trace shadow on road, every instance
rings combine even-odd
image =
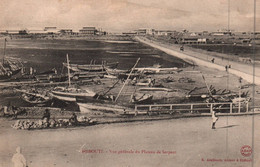
[[[228,125],[230,126],[219,127],[219,129],[224,128],[229,128],[237,126],[240,126],[238,125]]]

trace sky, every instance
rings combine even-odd
[[[112,32],[126,32],[140,28],[152,28],[162,30],[175,30],[179,31],[185,29],[192,31],[216,31],[228,27],[228,0],[1,0],[0,7],[0,30],[17,30],[26,28],[30,30],[37,30],[42,29],[46,26],[55,26],[59,28],[71,28],[76,31],[84,26],[93,26],[101,28],[105,31]],[[254,0],[230,0],[230,29],[238,31],[253,31],[253,18]],[[257,10],[256,15],[257,21],[256,30],[260,32],[260,2],[258,1],[256,7]]]

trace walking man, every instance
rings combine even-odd
[[[212,110],[212,129],[216,129],[215,126],[215,125],[219,118],[216,116],[216,111]]]
[[[14,167],[27,167],[26,163],[26,159],[25,158],[21,152],[21,148],[19,147],[16,148],[16,152],[14,155],[13,154],[12,161],[14,165]]]

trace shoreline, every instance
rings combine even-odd
[[[193,55],[187,53],[187,51],[178,51],[172,47],[173,48],[168,48],[165,46],[160,45],[158,42],[149,40],[150,39],[144,38],[146,39],[142,39],[139,37],[135,37],[134,39],[142,43],[165,52],[166,53],[175,57],[177,57],[189,63],[193,62],[195,64],[193,65],[203,66],[209,68],[216,69],[221,71],[225,71],[225,64],[221,63],[221,59],[217,57],[213,57],[215,59],[215,63],[213,63],[207,60],[209,57],[211,61],[212,56],[210,55],[204,55],[206,54],[192,52]],[[253,78],[252,73],[248,70],[250,69],[253,71],[252,67],[246,64],[238,63],[239,62],[230,61],[229,64],[233,67],[228,69],[229,73],[233,74],[239,77],[241,77],[248,82],[253,83]],[[255,76],[255,84],[260,85],[260,68],[256,67],[255,70],[255,75],[259,74],[257,75],[259,76]],[[194,55],[196,54],[201,54],[199,55]]]

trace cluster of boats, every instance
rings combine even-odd
[[[149,71],[151,74],[152,70],[155,74],[159,70],[150,68],[147,70],[144,68],[141,69],[135,68],[139,60],[139,58],[134,67],[130,70],[121,70],[115,69],[119,63],[103,63],[99,65],[92,64],[88,65],[84,65],[70,64],[68,54],[67,57],[67,62],[62,64],[67,68],[68,72],[67,76],[68,84],[67,86],[58,86],[53,88],[48,91],[46,90],[39,91],[28,89],[30,90],[20,89],[16,89],[16,91],[22,93],[21,98],[25,101],[32,104],[42,105],[46,105],[51,103],[52,99],[57,99],[66,102],[76,102],[80,108],[81,112],[87,112],[89,111],[86,104],[92,102],[96,102],[113,101],[116,105],[116,102],[120,94],[126,83],[128,83],[131,79],[136,78],[145,72]],[[104,71],[103,77],[114,79],[115,77],[118,81],[123,80],[124,82],[123,86],[120,91],[116,97],[112,95],[108,95],[109,90],[102,94],[97,93],[91,90],[86,88],[82,89],[76,86],[71,86],[71,79],[76,76],[80,77],[80,75],[95,75],[100,74]],[[129,102],[132,104],[137,104],[150,103],[154,97],[151,94],[138,92],[133,92],[131,96],[131,100]],[[145,86],[150,86],[152,83],[152,79],[147,79],[149,80],[137,83],[136,82],[136,86],[142,85]],[[42,75],[48,75],[49,73],[42,73]],[[50,73],[55,73],[55,72],[50,71]]]

